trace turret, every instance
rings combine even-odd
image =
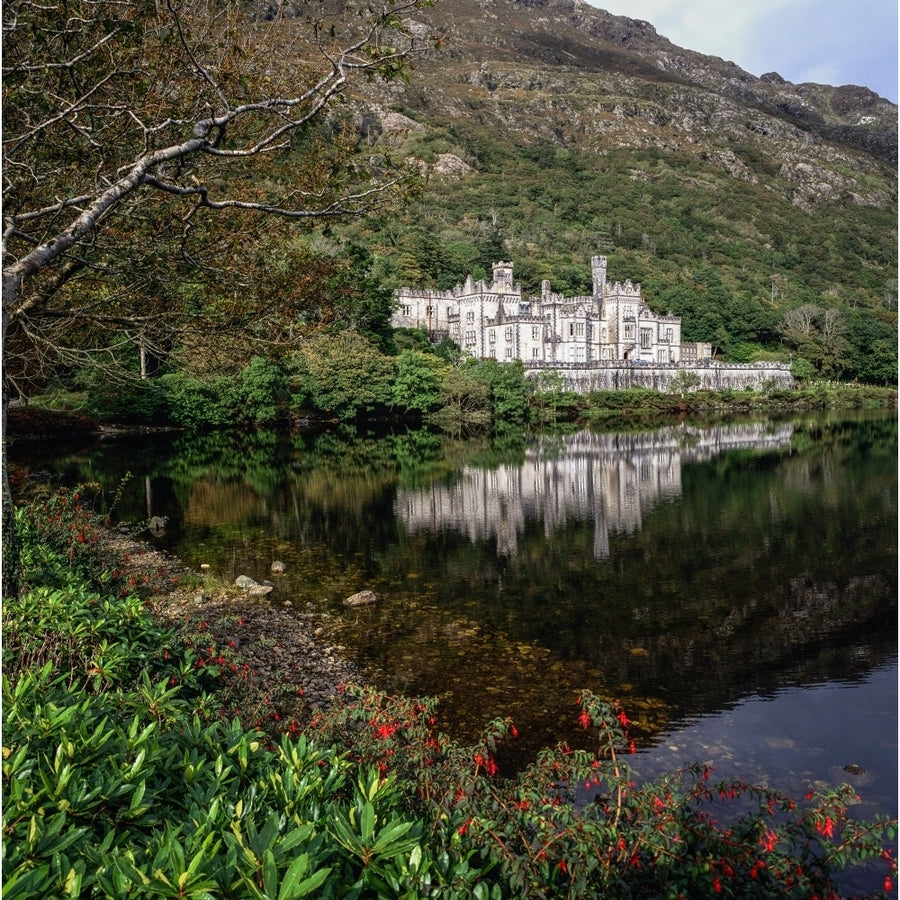
[[[511,290],[513,286],[513,267],[512,263],[501,262],[493,263],[493,288],[496,290]]]
[[[595,299],[602,300],[604,296],[606,280],[607,280],[607,257],[603,256],[593,256],[591,262],[593,286],[593,295]]]

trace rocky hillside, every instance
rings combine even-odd
[[[897,107],[864,87],[788,83],[775,72],[757,78],[730,62],[678,47],[657,32],[651,23],[613,15],[579,0],[438,0],[434,7],[418,12],[411,21],[416,34],[440,37],[440,47],[419,61],[408,85],[399,83],[369,94],[382,113],[401,111],[415,123],[433,125],[463,118],[507,134],[587,150],[657,147],[662,150],[686,151],[716,163],[737,179],[753,182],[768,173],[773,185],[801,207],[810,208],[822,200],[881,206],[896,203]]]

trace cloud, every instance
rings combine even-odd
[[[611,13],[649,21],[659,32],[678,46],[730,60],[755,76],[774,71],[795,84],[807,81],[836,85],[861,84],[897,103],[898,91],[897,37],[898,33],[898,5],[892,0],[856,0],[851,4],[836,0],[758,0],[752,3],[726,3],[721,0],[694,0],[689,4],[681,0],[591,0]]]

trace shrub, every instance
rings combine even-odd
[[[163,382],[157,378],[116,382],[105,380],[97,380],[88,388],[86,402],[88,414],[97,416],[101,421],[134,425],[151,425],[164,423],[168,417],[168,396]]]
[[[233,380],[227,377],[200,379],[179,372],[163,376],[158,380],[167,393],[170,420],[173,424],[194,429],[201,429],[231,425],[244,421],[238,388]]]
[[[290,392],[287,378],[284,372],[273,362],[260,357],[253,357],[241,374],[239,392],[242,414],[247,421],[263,425],[271,424],[286,416]]]

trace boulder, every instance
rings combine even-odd
[[[278,574],[283,574],[286,570],[286,564],[282,561],[273,561],[271,565],[271,572]]]
[[[248,596],[255,597],[264,596],[268,594],[274,589],[272,585],[254,584],[247,589]]]
[[[241,589],[246,591],[258,583],[255,580],[245,575],[239,575],[236,579],[235,584]]]

